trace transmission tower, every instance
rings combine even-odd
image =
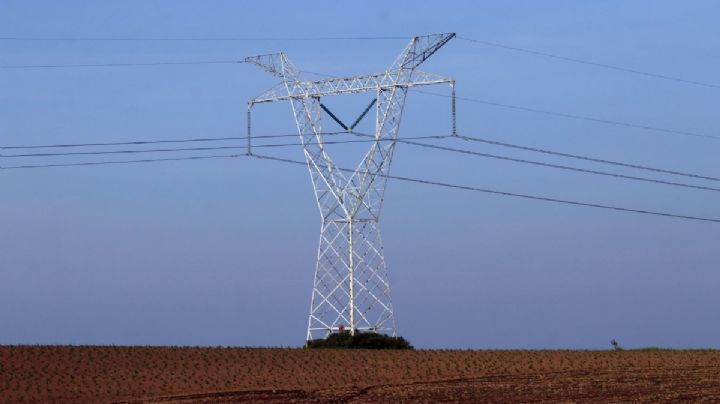
[[[290,101],[321,215],[321,230],[306,339],[322,338],[333,332],[346,330],[353,334],[357,331],[381,332],[396,336],[397,330],[379,227],[380,211],[407,92],[412,87],[445,83],[451,85],[454,94],[454,80],[421,71],[416,68],[456,35],[453,33],[413,37],[390,68],[382,73],[304,81],[284,53],[263,55],[246,58],[245,62],[254,64],[282,80],[278,85],[248,102],[248,153],[251,154],[250,111],[255,104],[278,101]],[[321,115],[323,110],[349,132],[361,121],[374,105],[376,114],[374,141],[354,171],[350,173],[336,166],[324,147]],[[373,91],[376,96],[355,122],[349,127],[344,124],[321,103],[321,97]],[[453,134],[455,129],[453,96]]]

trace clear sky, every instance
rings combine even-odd
[[[0,171],[0,343],[62,344],[301,345],[305,335],[320,219],[306,168],[241,158],[111,166]],[[381,222],[399,331],[419,348],[608,348],[613,337],[625,346],[720,347],[720,256],[720,225],[570,206],[390,181]],[[409,36],[441,32],[720,85],[720,4],[713,1],[586,1],[446,2],[388,1],[343,2],[127,1],[119,2],[0,0],[0,37],[236,37]],[[246,101],[276,83],[272,77],[246,64],[150,67],[0,70],[0,146],[244,135]],[[457,80],[458,96],[718,136],[718,88],[687,85],[453,40],[422,68]],[[400,145],[392,168],[395,174],[549,197],[720,218],[718,193],[569,172]],[[542,115],[458,101],[458,129],[465,135],[720,177],[720,140],[669,134]],[[342,75],[380,71],[389,66],[407,40],[368,41],[88,42],[0,41],[1,65],[225,60],[284,50],[300,69]],[[450,124],[448,99],[410,92],[399,136],[446,135]],[[717,184],[568,160],[450,139],[441,144],[497,154],[710,186]],[[294,123],[289,106],[282,104],[259,107],[252,123],[257,134],[293,133]],[[327,104],[350,122],[369,100],[330,98]],[[104,158],[74,156],[41,160],[45,162],[95,161]],[[273,153],[301,159],[300,147]],[[20,162],[0,157],[0,167]]]

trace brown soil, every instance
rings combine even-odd
[[[720,402],[720,351],[422,351],[362,351],[239,348],[0,346],[0,403],[43,402],[72,403],[218,403],[254,401],[283,403],[360,402],[576,402]]]

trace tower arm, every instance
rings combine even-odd
[[[455,32],[413,37],[410,42],[393,64],[390,70],[414,69],[424,62],[450,40],[456,36]]]
[[[243,61],[246,63],[254,64],[267,72],[277,77],[287,80],[296,80],[298,73],[294,66],[290,62],[284,53],[280,52],[280,53],[269,54],[246,57]]]
[[[349,77],[333,78],[321,80],[290,83],[278,85],[253,99],[251,103],[259,103],[307,97],[319,97],[371,91],[386,90],[396,87],[411,87],[453,82],[454,80],[431,73],[415,70],[402,70],[400,71],[388,71],[381,73]]]

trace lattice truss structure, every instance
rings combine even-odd
[[[303,81],[300,74],[283,53],[246,57],[245,62],[254,64],[282,80],[278,85],[248,102],[248,149],[250,154],[250,112],[254,104],[288,100],[291,104],[322,219],[321,230],[306,339],[324,338],[330,333],[346,330],[353,334],[357,331],[381,332],[392,335],[397,334],[387,269],[380,234],[379,221],[381,208],[407,92],[412,87],[445,83],[452,86],[454,96],[454,81],[416,68],[456,35],[453,33],[414,37],[387,71],[377,74]],[[374,140],[353,173],[336,166],[324,147],[322,120],[323,110],[346,129],[351,130],[374,105],[376,114]],[[321,97],[372,91],[376,97],[350,129],[344,125],[321,103]]]

